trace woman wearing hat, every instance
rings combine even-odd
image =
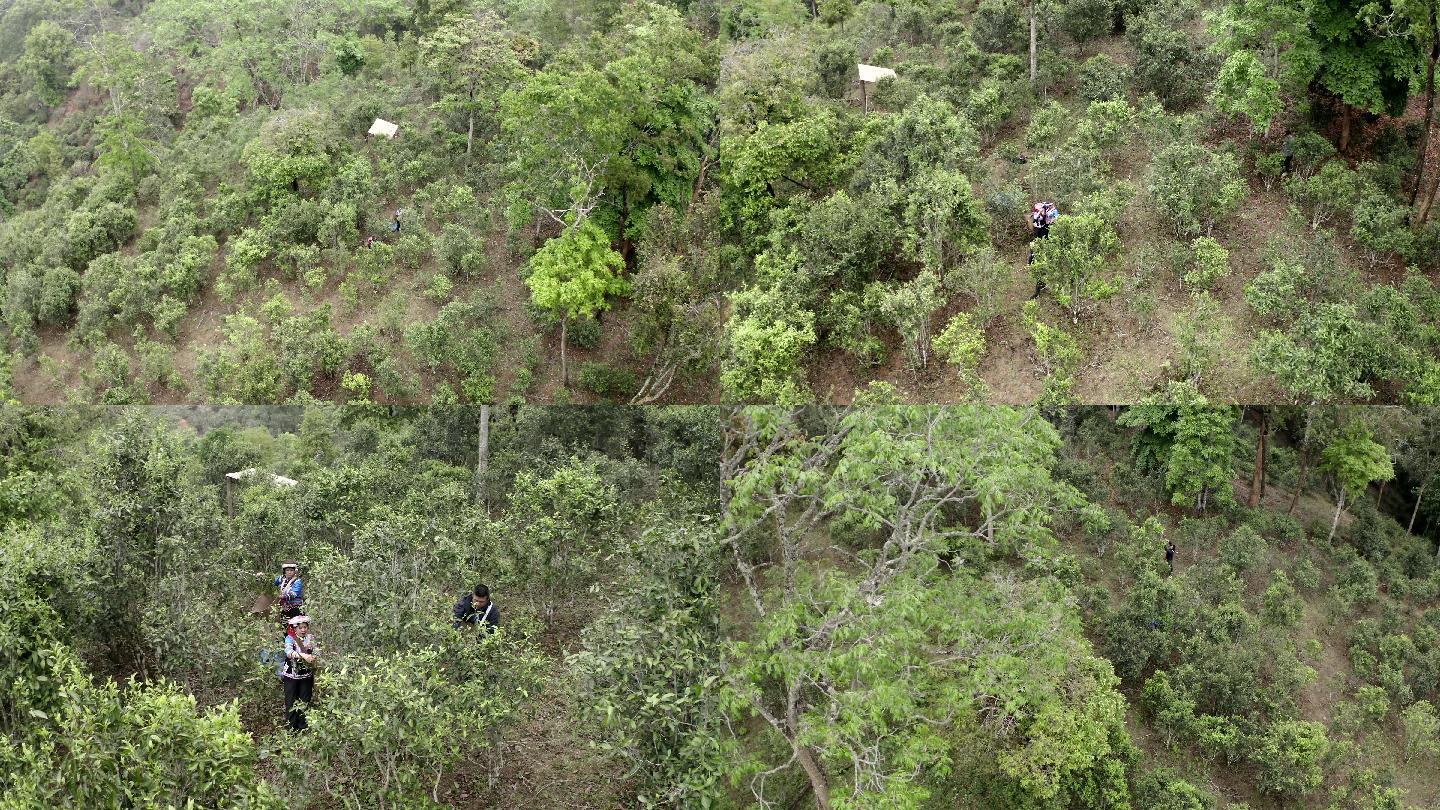
[[[279,601],[280,613],[282,621],[288,620],[300,615],[303,609],[303,581],[298,575],[298,563],[291,561],[282,563],[282,575],[274,577],[274,584],[279,590]]]
[[[281,674],[284,685],[284,696],[286,715],[292,731],[301,731],[307,728],[304,709],[294,708],[297,701],[307,706],[312,702],[314,679],[314,668],[319,656],[319,650],[314,637],[310,632],[308,616],[297,615],[287,622],[294,632],[285,636],[285,662]]]

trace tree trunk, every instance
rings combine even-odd
[[[1327,540],[1332,542],[1338,527],[1338,523],[1343,506],[1345,492],[1342,487],[1339,495],[1335,512],[1332,521],[1332,525],[1329,536]]]
[[[1388,480],[1382,480],[1378,489],[1376,499],[1376,505],[1379,509],[1386,488],[1388,484]]]
[[[1035,0],[1032,0],[1029,9],[1029,64],[1030,80],[1032,84],[1036,82],[1038,73],[1037,68],[1037,13]]]
[[[478,438],[476,476],[476,499],[482,506],[486,504],[485,491],[485,480],[488,470],[488,455],[490,408],[490,404],[482,404],[481,408]]]
[[[1351,111],[1349,105],[1342,101],[1341,103],[1341,130],[1338,151],[1344,153],[1348,148],[1351,130]]]
[[[1437,28],[1437,5],[1431,2],[1429,10],[1430,40],[1431,47],[1427,62],[1425,85],[1425,112],[1422,123],[1422,131],[1418,150],[1417,171],[1408,204],[1413,208],[1420,191],[1424,177],[1430,132],[1433,120],[1435,97],[1435,74],[1437,60],[1440,60],[1440,28]]]
[[[1440,171],[1432,172],[1430,183],[1425,195],[1419,215],[1418,222],[1423,225],[1427,221],[1437,193],[1437,189],[1440,189]]]
[[[1312,402],[1306,409],[1306,420],[1299,447],[1300,455],[1300,467],[1292,499],[1287,510],[1287,515],[1293,515],[1298,503],[1301,494],[1308,480],[1309,453],[1307,449],[1309,434],[1311,428],[1313,411],[1316,403]]]
[[[808,748],[797,743],[793,743],[796,756],[809,779],[815,797],[817,810],[830,810],[831,804],[827,778],[813,754]]]
[[[562,383],[567,389],[569,385],[568,370],[566,362],[566,350],[568,319],[568,312],[562,319],[561,327],[560,354],[562,369]]]
[[[472,110],[469,114],[468,124],[466,156],[469,157],[472,151],[473,143],[475,116],[474,112]]]
[[[1407,529],[1407,533],[1413,534],[1413,529],[1425,492],[1429,485],[1428,480],[1420,489],[1417,494],[1417,498]]]
[[[1307,482],[1308,466],[1308,454],[1302,451],[1301,454],[1301,463],[1294,492],[1293,492],[1291,501],[1287,510],[1287,515],[1293,515],[1296,508],[1302,492]]]
[[[1252,477],[1250,493],[1247,504],[1250,509],[1258,508],[1263,494],[1265,478],[1265,463],[1267,452],[1267,442],[1269,426],[1268,411],[1262,407],[1260,411],[1261,417],[1261,429],[1258,437],[1254,471]]]

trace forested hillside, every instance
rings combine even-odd
[[[306,408],[286,427],[212,412],[201,436],[184,410],[4,410],[3,417],[0,704],[0,807],[159,805],[192,797],[205,806],[985,808],[1183,810],[1248,807],[1407,810],[1440,802],[1440,575],[1435,546],[1440,413],[1393,408],[1233,408],[1170,396],[1125,409],[879,407],[864,409],[496,409],[483,436],[480,409]],[[306,731],[289,733],[271,651],[281,634],[272,616],[252,613],[282,561],[297,561],[320,658]],[[452,629],[450,605],[482,579],[502,616],[495,630]],[[225,473],[253,467],[296,483],[239,485],[227,496]]]
[[[1440,26],[1433,0],[1258,2],[1254,0],[963,0],[324,0],[273,2],[14,0],[0,10],[0,256],[6,389],[25,402],[542,401],[847,401],[870,380],[887,380],[910,401],[1130,402],[1182,379],[1222,401],[1433,403],[1440,394],[1437,227],[1431,217],[1440,169],[1440,139],[1430,138]],[[1029,242],[1032,204],[1054,202],[1060,214],[1045,237]],[[861,83],[858,64],[893,69],[895,76]],[[377,118],[399,126],[395,138],[369,133]]]
[[[412,411],[306,409],[291,432],[272,431],[244,411],[232,425],[212,412],[203,436],[188,425],[192,414],[131,409],[0,411],[0,725],[0,807],[30,810],[40,807],[634,807],[634,781],[622,756],[597,747],[619,712],[627,715],[650,634],[663,631],[697,643],[716,635],[715,609],[666,618],[665,601],[704,592],[715,580],[695,559],[717,526],[720,423],[714,410],[544,410],[527,407],[491,415],[484,467],[478,470],[480,409]],[[290,736],[275,661],[283,632],[261,603],[283,561],[299,563],[306,612],[321,652],[306,734]],[[488,584],[502,619],[493,634],[452,630],[452,605],[479,582]],[[226,494],[226,473],[256,468],[299,482],[288,488],[255,479]]]
[[[1170,398],[1127,409],[1075,408],[1053,412],[933,407],[743,412],[727,432],[727,536],[735,556],[744,631],[731,666],[732,710],[754,720],[743,744],[753,770],[746,787],[776,806],[1030,808],[1421,808],[1439,801],[1440,569],[1431,532],[1438,414],[1387,409],[1238,409]]]

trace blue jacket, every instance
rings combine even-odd
[[[297,576],[287,587],[282,587],[280,593],[280,604],[283,609],[300,608],[303,603],[303,580]],[[277,576],[274,581],[275,586],[280,587],[283,581],[283,577]]]

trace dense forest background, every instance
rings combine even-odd
[[[4,409],[0,438],[0,577],[9,598],[0,603],[0,807],[158,805],[190,798],[209,806],[1019,808],[1190,810],[1284,807],[1407,810],[1440,802],[1440,520],[1440,412],[1394,408],[1238,408],[1152,398],[1129,408],[872,407],[855,409],[495,409],[480,462],[480,410],[310,406],[300,409]],[[269,587],[253,575],[298,556],[324,660],[306,734],[285,733],[274,668],[259,660],[279,631],[248,608]],[[490,584],[506,621],[494,637],[452,631],[448,606],[478,578]],[[243,486],[227,501],[223,474],[253,466],[297,479],[295,487]]]
[[[477,469],[481,412],[477,409],[311,408],[0,410],[0,578],[7,595],[0,610],[0,808],[205,806],[209,807],[634,806],[634,789],[620,751],[637,677],[660,651],[646,642],[659,631],[700,642],[716,635],[716,610],[671,613],[667,603],[702,591],[715,575],[696,566],[696,551],[715,535],[718,518],[719,415],[710,409],[499,409],[490,417],[486,461]],[[279,647],[281,632],[272,617],[252,615],[254,601],[275,589],[252,572],[274,571],[283,559],[301,563],[308,613],[323,654],[309,734],[288,737],[275,665],[260,656]],[[504,621],[492,637],[451,630],[451,605],[478,582],[489,584]],[[225,473],[253,467],[293,477],[293,489],[252,482],[226,498]]]
[[[1435,402],[1439,394],[1436,198],[1440,141],[1431,137],[1440,28],[1432,0],[1257,2],[1253,0],[893,0],[312,0],[308,2],[13,0],[0,11],[0,256],[6,390],[27,402],[569,402],[847,401],[873,379],[888,382],[909,401],[1131,402],[1181,379],[1224,402]],[[1027,211],[1035,200],[1055,201],[1063,214],[1028,266]],[[857,63],[894,68],[897,78],[861,85]],[[394,140],[365,134],[377,116],[400,125]]]

